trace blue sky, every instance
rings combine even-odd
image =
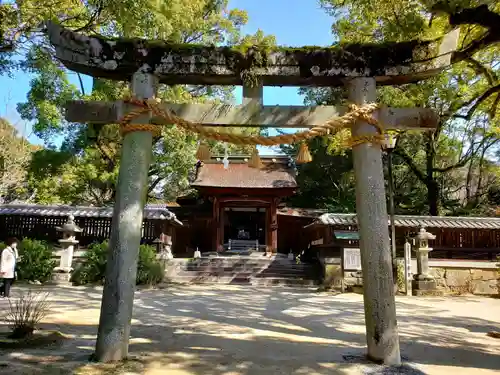
[[[243,28],[244,33],[253,34],[260,28],[267,34],[272,34],[276,36],[278,44],[292,46],[315,45],[328,45],[332,44],[331,27],[332,19],[319,6],[317,0],[271,0],[267,1],[245,0],[230,0],[230,7],[247,10],[249,17],[249,23]],[[29,89],[30,75],[18,73],[12,78],[0,76],[0,116],[7,117],[19,130],[23,135],[28,136],[31,142],[42,143],[31,132],[31,125],[21,120],[16,111],[16,104],[25,101]],[[303,105],[303,98],[298,93],[295,87],[280,88],[276,87],[265,87],[264,92],[264,105]],[[237,102],[241,102],[241,88],[236,88],[235,94]],[[90,79],[85,79],[85,85],[90,89]],[[72,76],[72,81],[77,84],[76,76]]]

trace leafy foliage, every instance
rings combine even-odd
[[[72,276],[72,282],[78,285],[91,284],[97,283],[102,284],[104,283],[108,251],[108,240],[101,243],[95,243],[88,247],[84,260],[82,265],[76,269]],[[139,249],[139,254],[136,281],[137,285],[152,285],[160,283],[163,279],[164,275],[164,270],[163,266],[156,258],[156,252],[154,247],[146,245],[141,245]]]
[[[53,259],[53,248],[46,243],[42,241],[25,238],[21,242],[19,248],[19,255],[20,259],[17,263],[16,267],[19,279],[29,281],[38,281],[42,283],[50,280],[56,263]]]
[[[290,204],[295,207],[314,208],[328,209],[331,212],[355,212],[355,193],[353,180],[352,159],[350,155],[332,155],[328,150],[328,142],[326,138],[318,138],[309,142],[309,147],[310,151],[313,155],[313,162],[298,166],[298,171],[297,182],[300,187],[298,194],[291,198]],[[282,149],[287,153],[291,155],[296,155],[297,151],[297,147],[288,147]],[[314,201],[311,197],[315,197]]]
[[[32,151],[32,146],[23,138],[18,136],[17,130],[6,120],[0,117],[0,192],[2,200],[6,203],[21,197],[26,188],[26,172],[30,159]]]
[[[136,282],[139,285],[152,285],[159,284],[164,278],[165,270],[162,263],[156,259],[156,251],[155,247],[146,245],[141,245],[139,251],[139,256],[137,273]]]
[[[453,21],[461,28],[461,50],[454,57],[455,65],[449,70],[431,79],[414,84],[378,87],[378,101],[390,106],[401,107],[431,107],[441,116],[435,133],[404,132],[400,136],[393,152],[396,212],[419,214],[492,214],[488,192],[500,183],[498,179],[499,121],[498,111],[500,100],[499,70],[500,50],[492,41],[496,36],[489,37],[484,25],[478,28],[477,23],[483,22],[480,17],[466,19],[463,7],[478,7],[479,1],[428,1],[408,0],[396,2],[389,0],[374,2],[366,0],[321,0],[321,4],[334,18],[332,30],[339,42],[370,42],[403,41],[414,39],[434,39],[445,34]],[[340,88],[302,89],[309,104],[337,104],[346,102],[345,92]],[[328,140],[327,151],[334,155],[342,155],[349,161],[350,152],[340,148],[345,132],[341,132]],[[499,2],[485,1],[486,7],[473,9],[468,13],[481,11],[491,17],[500,16]],[[302,169],[302,180],[318,181],[327,177],[321,175],[321,168],[310,167]],[[317,198],[321,201],[326,199],[334,193],[329,189],[321,189],[325,192]],[[313,150],[313,157],[319,164],[323,163],[322,152],[317,156],[318,150]],[[343,174],[339,173],[334,180],[339,182]],[[471,53],[469,47],[478,44]],[[491,38],[479,44],[486,37]]]
[[[108,241],[103,241],[105,242],[91,244],[87,249],[85,253],[83,264],[76,268],[72,275],[71,281],[77,285],[91,284],[96,283],[103,284],[105,275],[106,266],[108,249]]]
[[[32,74],[31,88],[25,102],[17,105],[22,118],[33,123],[35,133],[45,141],[45,148],[32,154],[21,147],[6,147],[5,170],[16,171],[13,179],[2,179],[2,192],[7,201],[27,196],[34,202],[103,205],[113,203],[120,156],[121,139],[116,125],[88,126],[67,123],[62,116],[64,101],[71,99],[116,101],[129,91],[125,83],[93,78],[91,92],[86,92],[82,77],[77,74],[77,85],[72,83],[70,73],[54,57],[54,51],[39,27],[42,20],[54,20],[69,28],[90,35],[116,37],[162,39],[175,43],[223,44],[244,49],[256,44],[265,48],[275,45],[275,39],[260,30],[253,35],[242,36],[240,30],[247,21],[246,11],[229,8],[229,0],[204,0],[157,2],[146,0],[131,1],[51,0],[42,3],[31,1],[0,3],[0,75],[20,68]],[[498,36],[494,32],[500,16],[500,2],[491,0],[379,0],[320,0],[321,6],[332,15],[332,32],[338,42],[371,42],[404,41],[417,38],[432,39],[442,36],[453,27],[460,27],[460,50],[453,55],[454,67],[427,81],[396,87],[380,87],[378,101],[391,106],[432,107],[440,116],[439,126],[434,134],[409,132],[402,133],[393,154],[397,213],[430,214],[495,214],[500,186],[498,162],[500,85]],[[355,206],[351,153],[340,148],[347,132],[341,132],[335,136],[311,142],[314,163],[299,167],[300,194],[293,201],[295,205],[320,207],[342,212],[354,210]],[[153,146],[153,162],[149,171],[148,200],[171,201],[190,192],[189,178],[196,161],[194,157],[198,138],[175,127],[168,127]],[[164,100],[177,103],[233,100],[231,87],[180,86],[160,86],[158,96]],[[302,89],[309,104],[337,104],[347,102],[343,88]],[[251,148],[228,146],[230,153],[248,153]],[[212,141],[215,153],[224,154],[225,145]],[[255,135],[259,130],[245,128],[232,131]],[[294,149],[285,147],[287,153]]]
[[[113,37],[161,39],[174,43],[224,44],[229,45],[272,44],[276,41],[259,30],[255,35],[241,37],[240,28],[248,21],[246,12],[228,7],[229,0],[207,0],[152,2],[148,0],[130,1],[93,1],[53,0],[42,4],[30,1],[1,6],[2,11],[8,14],[7,20],[0,28],[5,41],[25,57],[18,66],[34,75],[26,102],[18,104],[18,111],[23,119],[32,122],[35,134],[45,141],[47,148],[36,154],[29,169],[27,189],[35,202],[95,205],[104,205],[114,201],[115,185],[120,162],[119,155],[121,140],[117,126],[85,126],[67,123],[62,115],[65,101],[75,99],[111,101],[119,99],[129,91],[126,83],[93,78],[91,92],[86,92],[81,75],[77,74],[80,85],[71,84],[69,72],[54,58],[54,50],[38,26],[42,20],[56,20],[64,26],[83,33]],[[188,177],[194,168],[197,138],[175,127],[164,128],[163,138],[156,140],[153,149],[153,161],[149,173],[148,200],[172,200],[189,192]],[[161,85],[157,97],[172,102],[202,102],[208,100],[232,100],[232,87],[181,86],[169,87]],[[237,153],[250,151],[249,147],[230,146],[228,151]],[[258,129],[233,129],[237,132],[256,134]],[[215,152],[224,152],[224,147],[213,142]]]

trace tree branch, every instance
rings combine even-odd
[[[100,0],[98,4],[96,9],[92,14],[88,22],[83,26],[73,31],[77,32],[81,32],[82,31],[91,29],[94,25],[95,21],[98,19],[101,14],[101,13],[104,8],[104,1]]]
[[[467,113],[466,117],[469,121],[471,119],[474,113],[480,105],[492,95],[495,93],[500,92],[500,83],[495,86],[491,87],[478,97],[475,99],[476,101],[472,107],[471,107]]]
[[[163,180],[163,177],[159,176],[154,180],[148,188],[148,194],[153,191],[156,186]]]
[[[80,74],[80,73],[77,72],[77,74],[79,81],[80,87],[83,95],[85,95],[85,91],[82,78]]]
[[[453,12],[448,11],[450,25],[454,26],[458,26],[468,24],[475,24],[480,25],[487,29],[492,30],[500,30],[500,15],[490,10],[486,4],[484,4],[477,7],[472,8],[458,9]]]
[[[419,180],[425,184],[427,183],[426,177],[422,171],[417,167],[413,160],[405,151],[400,148],[394,148],[393,153],[397,155],[403,159],[403,160],[416,176]]]
[[[490,85],[493,85],[497,80],[496,74],[495,73],[492,69],[485,66],[478,61],[474,59],[471,57],[466,57],[465,60],[468,64],[476,73],[484,75]]]
[[[431,170],[433,170],[433,172],[445,173],[451,171],[451,170],[463,167],[471,160],[472,156],[472,154],[469,154],[460,160],[460,161],[453,165],[445,167],[446,168],[437,168],[435,167]]]
[[[500,103],[500,93],[498,93],[493,103],[493,104],[489,110],[489,116],[492,120],[495,117],[498,106]]]
[[[155,168],[151,168],[148,172],[148,177],[155,176],[153,175],[159,174],[160,170],[161,169]]]
[[[100,152],[108,161],[108,167],[110,171],[114,169],[115,165],[115,161],[112,155],[110,155],[106,149],[106,146],[97,138],[95,143],[97,147]]]
[[[451,26],[471,25],[479,25],[488,30],[480,38],[476,38],[460,51],[456,51],[452,56],[452,62],[458,62],[473,56],[478,51],[496,43],[500,42],[500,15],[491,10],[484,4],[474,8],[458,9],[451,6],[448,1],[439,1],[430,10],[435,13],[443,12],[449,15],[449,22]]]

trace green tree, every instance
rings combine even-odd
[[[5,119],[0,117],[0,193],[3,201],[7,202],[18,199],[22,196],[26,188],[25,179],[26,181],[26,169],[30,161],[33,147],[27,140],[20,136],[14,126]]]
[[[500,101],[500,91],[498,65],[500,51],[498,47],[499,35],[495,31],[500,20],[500,5],[495,1],[486,2],[480,7],[476,1],[398,1],[384,0],[376,3],[366,0],[320,0],[322,6],[335,17],[332,27],[333,34],[339,42],[363,43],[368,42],[401,41],[416,39],[432,39],[442,35],[452,26],[461,26],[461,48],[453,57],[454,67],[432,79],[416,84],[379,88],[379,101],[392,106],[432,107],[440,116],[438,127],[434,133],[421,133],[407,132],[402,135],[395,150],[396,178],[404,178],[409,183],[407,187],[400,186],[398,192],[414,192],[414,194],[404,194],[405,201],[397,201],[400,209],[435,215],[442,213],[455,213],[463,207],[477,206],[485,195],[484,173],[486,164],[491,168],[491,153],[498,147],[498,105]],[[305,90],[308,100],[318,103],[334,104],[345,100],[345,94],[338,89]],[[422,199],[421,188],[425,189],[425,206],[419,201],[408,202],[407,198],[413,195],[415,199]],[[340,143],[333,136],[330,149],[335,151]],[[465,195],[460,190],[464,182],[468,184]],[[483,177],[472,178],[475,173]],[[469,168],[469,178],[464,178]],[[408,179],[408,172],[415,177]],[[476,8],[463,9],[467,6]]]
[[[313,162],[297,166],[298,171],[297,182],[300,188],[295,196],[291,198],[289,204],[295,207],[326,209],[331,212],[344,212],[346,213],[355,212],[355,197],[354,180],[352,160],[350,153],[345,154],[333,153],[329,151],[329,143],[327,138],[316,138],[308,143],[310,151],[313,156]],[[298,147],[295,145],[281,147],[284,152],[293,157],[297,154]]]
[[[54,52],[44,36],[36,32],[34,28],[26,28],[21,30],[29,41],[21,45],[27,49],[26,58],[20,66],[35,75],[26,102],[17,105],[22,118],[32,122],[35,133],[44,140],[50,151],[39,153],[30,171],[30,185],[37,201],[94,204],[105,204],[113,201],[121,140],[117,125],[99,126],[87,126],[66,123],[62,114],[65,101],[73,99],[100,100],[110,101],[120,99],[128,92],[127,83],[94,79],[91,93],[85,92],[82,77],[78,74],[80,87],[70,84],[68,72],[54,58]],[[240,28],[247,20],[246,12],[235,9],[228,9],[228,0],[197,0],[186,2],[176,0],[169,2],[136,1],[82,2],[66,17],[62,9],[64,2],[51,5],[61,12],[45,9],[43,3],[35,20],[50,19],[52,14],[59,14],[57,19],[66,26],[91,35],[155,38],[160,38],[175,43],[227,44],[274,43],[274,39],[266,36],[260,31],[252,36],[241,37]],[[197,138],[175,127],[164,128],[163,137],[155,140],[153,151],[153,161],[149,174],[150,183],[149,194],[150,199],[174,199],[188,190],[188,177],[196,161]],[[232,87],[180,86],[160,86],[158,95],[161,99],[172,102],[202,102],[208,100],[232,100]],[[43,175],[38,172],[45,161],[52,173]],[[230,152],[249,152],[249,147],[231,147]],[[241,133],[257,133],[257,129],[234,129]],[[224,146],[212,142],[215,152],[223,152]],[[60,138],[64,139],[61,149],[54,148],[54,143]],[[21,13],[29,10],[21,7],[14,9]],[[70,14],[78,14],[77,20],[70,19]],[[9,35],[17,28],[11,25]]]

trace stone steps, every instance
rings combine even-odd
[[[206,272],[217,271],[226,272],[230,271],[235,272],[249,272],[256,273],[279,272],[284,272],[300,274],[304,273],[315,272],[314,267],[293,268],[283,267],[226,267],[204,266],[195,267],[193,266],[189,266],[187,267],[180,267],[177,269],[181,271],[196,272],[202,271]]]
[[[211,272],[202,271],[198,272],[180,271],[174,277],[209,277],[207,276],[216,277],[223,277],[232,278],[236,277],[241,278],[251,278],[255,279],[272,278],[286,278],[309,279],[315,279],[315,274],[303,274],[283,272],[269,272],[264,274],[260,273],[245,272],[219,271],[209,271]]]
[[[269,277],[263,278],[247,277],[235,276],[237,277],[227,276],[217,276],[211,275],[207,276],[199,275],[188,275],[180,276],[180,275],[169,281],[177,283],[194,284],[200,283],[201,284],[236,284],[258,286],[315,286],[319,285],[319,281],[311,279],[296,278],[288,277]]]
[[[286,259],[276,259],[240,258],[237,257],[233,258],[217,258],[187,259],[175,259],[168,264],[166,274],[168,280],[173,282],[184,283],[209,283],[232,284],[241,284],[261,286],[270,286],[274,285],[289,286],[309,286],[318,285],[319,273],[316,266],[309,264],[297,264],[295,261]]]
[[[318,280],[290,278],[277,277],[269,278],[252,278],[251,282],[252,286],[311,286],[316,286],[320,284]]]

